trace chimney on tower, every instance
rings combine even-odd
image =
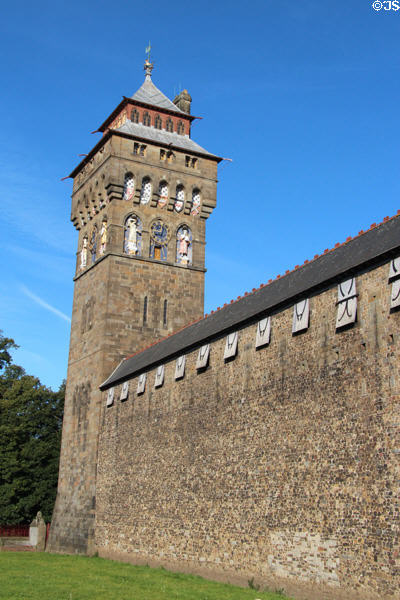
[[[192,98],[191,97],[187,90],[186,89],[182,91],[174,98],[173,102],[179,109],[188,114],[190,114],[190,110]]]

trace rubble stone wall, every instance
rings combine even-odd
[[[148,372],[145,394],[136,395],[137,378],[131,379],[128,400],[119,401],[121,386],[116,386],[113,406],[106,408],[106,392],[102,394],[95,527],[95,543],[100,555],[165,566],[244,583],[249,579],[273,587],[281,587],[298,598],[369,600],[400,598],[399,516],[400,426],[400,313],[389,311],[388,263],[357,275],[358,311],[357,324],[347,329],[335,330],[337,286],[332,286],[310,298],[310,327],[300,335],[292,336],[293,306],[272,315],[270,345],[255,350],[256,322],[239,331],[237,357],[224,363],[225,337],[212,341],[208,368],[200,373],[196,369],[197,350],[188,353],[184,379],[175,382],[175,359],[166,364],[164,385],[154,389],[155,371]]]

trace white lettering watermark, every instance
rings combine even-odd
[[[382,11],[380,10],[391,11],[398,11],[400,8],[400,0],[375,0],[372,4],[372,8],[376,11]]]

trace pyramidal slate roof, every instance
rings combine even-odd
[[[154,85],[149,74],[147,74],[143,84],[131,98],[138,101],[172,111],[185,115],[185,113],[181,110],[168,98]]]
[[[220,162],[221,158],[209,152],[199,145],[186,135],[182,135],[175,132],[169,132],[157,129],[152,126],[145,126],[141,124],[137,124],[127,120],[123,125],[116,129],[116,131],[134,136],[143,139],[160,143],[190,152],[206,155],[210,157],[215,157]]]
[[[218,337],[226,334],[293,304],[330,285],[338,282],[348,275],[354,276],[361,269],[370,267],[375,264],[380,264],[400,253],[400,210],[393,218],[386,217],[379,226],[374,223],[368,231],[360,231],[358,236],[351,238],[318,256],[311,261],[306,261],[301,268],[297,267],[293,270],[261,287],[216,311],[206,316],[131,356],[124,359],[104,383],[100,387],[101,391],[107,389],[154,367],[188,352]]]

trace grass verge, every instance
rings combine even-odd
[[[136,566],[125,563],[112,561],[94,557],[55,555],[44,553],[18,553],[3,551],[0,555],[0,599],[15,600],[257,600],[283,600],[284,596],[280,593],[262,591],[209,581],[200,577],[171,572],[162,568],[156,569],[144,566]]]

